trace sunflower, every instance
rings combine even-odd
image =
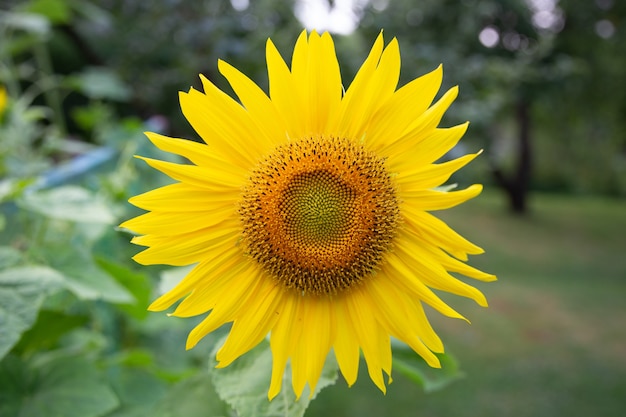
[[[0,120],[1,120],[8,102],[7,94],[5,89],[1,84],[0,87]]]
[[[467,265],[467,255],[483,252],[428,211],[447,209],[478,195],[483,187],[477,184],[455,192],[439,188],[451,175],[478,155],[472,154],[442,163],[434,163],[455,145],[467,129],[467,123],[449,128],[437,128],[446,109],[457,96],[456,86],[432,104],[442,80],[442,66],[396,90],[400,68],[399,45],[395,38],[385,47],[381,32],[348,89],[344,91],[331,35],[303,32],[296,42],[290,69],[271,40],[267,40],[266,53],[269,81],[269,96],[244,74],[222,60],[217,66],[240,100],[236,101],[201,75],[204,93],[193,89],[179,94],[182,112],[205,143],[146,133],[157,148],[185,157],[191,164],[179,164],[141,157],[147,164],[173,178],[177,182],[129,199],[132,204],[149,212],[121,224],[139,234],[131,242],[148,247],[133,258],[141,264],[196,265],[178,285],[149,305],[151,311],[163,311],[182,299],[171,315],[185,317],[207,314],[203,321],[188,334],[187,349],[194,347],[199,340],[225,323],[232,323],[228,337],[217,353],[218,367],[225,367],[269,336],[273,360],[268,399],[280,393],[283,374],[290,360],[293,389],[299,398],[307,382],[312,394],[331,349],[349,386],[357,380],[360,352],[364,355],[370,379],[385,393],[384,371],[390,377],[392,366],[390,336],[405,342],[432,367],[441,366],[436,355],[445,348],[424,314],[425,304],[452,318],[464,318],[432,292],[436,289],[471,298],[482,306],[488,305],[482,292],[450,275],[456,273],[487,282],[496,278]]]

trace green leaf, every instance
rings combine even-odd
[[[48,310],[41,310],[34,325],[28,331],[24,332],[19,342],[15,347],[16,351],[22,352],[35,351],[53,347],[60,337],[64,335],[71,330],[81,326],[88,322],[88,317],[81,315],[70,315],[60,312]]]
[[[200,373],[183,380],[172,387],[163,399],[157,403],[153,410],[149,413],[143,414],[152,417],[212,417],[231,416],[232,413],[228,406],[221,400],[216,392],[210,376],[206,373]]]
[[[167,383],[161,379],[154,375],[154,373],[144,368],[124,366],[114,366],[108,368],[109,380],[122,405],[107,417],[135,416],[139,417],[152,416],[151,410],[158,401],[163,398],[167,391]]]
[[[24,362],[14,356],[10,356],[0,363],[0,416],[41,417],[97,417],[102,416],[116,408],[120,402],[109,386],[102,381],[94,365],[81,357],[55,357]]]
[[[114,118],[114,111],[111,104],[100,101],[96,101],[86,106],[75,107],[71,112],[73,119],[81,129],[88,131],[92,130],[104,125],[110,124]]]
[[[27,210],[38,213],[50,218],[76,222],[93,223],[102,223],[111,224],[116,220],[109,206],[99,199],[91,192],[83,188],[75,186],[64,186],[45,191],[26,194],[17,200],[19,206]]]
[[[16,344],[22,334],[33,325],[45,296],[63,285],[63,277],[56,271],[50,268],[37,266],[28,266],[6,269],[0,273],[0,358],[4,357],[9,350]]]
[[[67,245],[62,245],[55,247],[46,247],[41,249],[39,256],[44,259],[53,267],[63,274],[66,288],[82,300],[95,300],[99,299],[114,303],[127,304],[136,302],[134,296],[113,278],[94,263],[87,247],[74,247]]]
[[[427,363],[406,344],[398,342],[393,344],[393,363],[394,369],[415,383],[423,387],[425,392],[431,392],[439,390],[445,387],[454,381],[465,376],[459,369],[458,363],[452,355],[448,354],[436,354],[441,363],[441,369],[434,368],[430,367]]]
[[[38,14],[46,17],[52,24],[61,24],[69,22],[71,17],[71,11],[68,6],[68,2],[63,0],[32,0],[26,3],[25,11]]]
[[[95,4],[97,2],[79,1],[77,2],[73,2],[72,6],[76,14],[93,25],[99,27],[108,27],[114,25],[112,13],[107,10],[105,5],[102,6]]]
[[[95,300],[99,299],[114,303],[127,304],[135,303],[135,299],[129,291],[117,282],[109,275],[100,269],[90,261],[86,261],[81,264],[77,263],[62,265],[57,265],[58,269],[62,272],[65,277],[66,287],[79,298],[85,300]]]
[[[130,90],[117,75],[115,72],[104,68],[98,68],[94,67],[86,70],[75,77],[74,81],[83,94],[92,99],[107,99],[117,101],[126,101],[130,98],[131,94]]]
[[[164,270],[160,273],[160,281],[158,285],[157,292],[159,294],[165,294],[176,286],[186,275],[190,273],[195,266],[196,264],[192,265],[172,268]]]
[[[21,252],[14,248],[10,246],[0,246],[0,270],[8,268],[16,265],[22,260],[22,256]]]
[[[10,28],[23,30],[27,32],[39,35],[46,35],[50,33],[51,27],[50,21],[43,16],[35,13],[7,12],[0,12],[0,25]]]
[[[115,278],[117,282],[124,286],[134,297],[136,301],[132,304],[120,305],[119,308],[129,314],[133,317],[141,320],[145,318],[148,314],[147,306],[149,305],[151,293],[151,283],[149,277],[145,274],[132,271],[127,267],[99,257],[96,261],[99,266],[111,276]]]
[[[34,178],[11,178],[0,181],[0,202],[4,202],[14,200],[23,193],[26,188],[34,182]]]
[[[300,399],[296,401],[296,397],[291,385],[291,369],[287,368],[283,377],[282,389],[278,396],[270,402],[267,397],[272,369],[272,356],[268,341],[263,341],[256,347],[225,368],[211,370],[214,385],[220,397],[236,410],[240,417],[282,416],[299,417],[303,416],[310,402],[309,395],[309,386],[306,387]],[[313,398],[324,388],[335,383],[338,377],[337,366],[335,360],[327,360],[313,396]],[[216,366],[215,356],[216,352],[223,343],[223,341],[217,344],[210,361],[212,367]]]

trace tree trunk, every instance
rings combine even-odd
[[[530,126],[529,103],[524,99],[520,99],[516,105],[516,118],[518,126],[518,145],[516,165],[513,172],[508,176],[505,175],[501,168],[493,164],[492,171],[497,184],[505,191],[509,199],[509,204],[511,211],[517,214],[524,214],[528,212],[528,194],[531,175],[532,149],[530,137]]]

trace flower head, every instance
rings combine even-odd
[[[235,101],[202,76],[204,93],[193,89],[179,95],[183,113],[205,143],[199,143],[147,133],[157,148],[186,157],[192,164],[179,164],[144,158],[148,164],[175,179],[175,183],[132,198],[131,203],[149,212],[122,224],[140,234],[132,242],[149,247],[133,258],[141,264],[197,265],[176,287],[153,302],[149,310],[165,310],[182,298],[172,315],[184,317],[206,314],[206,318],[188,335],[188,348],[225,323],[233,322],[228,338],[217,354],[218,367],[225,367],[269,335],[274,363],[269,390],[270,400],[281,390],[282,375],[290,360],[294,392],[300,396],[307,382],[313,393],[328,353],[333,350],[342,374],[350,385],[356,381],[361,351],[373,382],[384,392],[383,372],[390,375],[392,366],[390,336],[407,343],[433,367],[441,366],[435,353],[444,351],[424,312],[425,304],[450,317],[463,318],[431,290],[441,290],[467,297],[486,307],[483,293],[449,274],[456,273],[487,282],[496,278],[464,264],[468,254],[482,254],[482,250],[459,235],[428,211],[446,209],[480,194],[480,184],[456,192],[438,189],[453,173],[476,157],[476,153],[443,163],[434,163],[457,143],[467,129],[467,123],[449,128],[437,128],[443,115],[458,93],[455,86],[432,105],[442,79],[441,67],[396,90],[400,68],[399,46],[395,38],[384,48],[382,33],[345,93],[331,35],[303,32],[296,42],[290,69],[269,39],[266,50],[269,79],[269,96],[237,69],[220,60],[219,71],[229,82],[240,101]]]
[[[5,109],[7,106],[8,99],[6,91],[4,87],[0,85],[0,120],[1,120],[4,113]]]

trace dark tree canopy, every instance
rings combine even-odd
[[[472,124],[466,138],[466,146],[487,149],[487,163],[466,169],[457,182],[493,182],[506,191],[514,211],[525,212],[527,191],[534,190],[626,196],[626,120],[625,37],[626,3],[614,0],[422,0],[372,0],[353,2],[358,24],[353,34],[335,36],[345,82],[349,82],[381,29],[387,40],[397,36],[401,46],[404,82],[444,63],[444,89],[458,83],[462,93],[444,122],[452,125],[469,119]],[[228,87],[217,71],[217,59],[228,60],[266,88],[264,44],[270,36],[289,61],[293,42],[303,28],[294,11],[297,1],[270,0],[238,1],[207,0],[202,2],[104,0],[78,3],[55,0],[23,3],[12,0],[2,2],[7,10],[47,12],[54,27],[49,39],[55,70],[70,74],[89,67],[107,68],[129,87],[130,99],[117,105],[120,112],[146,118],[159,113],[168,117],[175,132],[190,129],[179,113],[176,91],[199,85],[198,73],[204,74],[228,92]],[[65,101],[69,116],[81,100],[73,95]],[[333,1],[321,0],[331,7],[339,7]],[[17,59],[29,60],[26,50]],[[41,8],[52,3],[56,8]]]

